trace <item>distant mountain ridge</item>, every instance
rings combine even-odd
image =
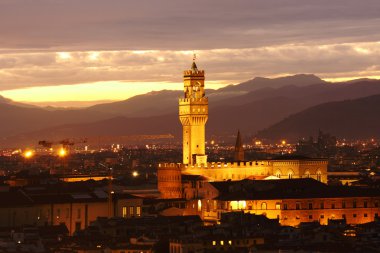
[[[177,112],[178,99],[183,95],[183,91],[173,90],[165,90],[161,91],[157,91],[135,96],[126,100],[122,101],[96,105],[88,108],[88,110],[94,110],[107,113],[116,113],[120,115],[131,117],[143,117],[154,116]],[[231,85],[217,90],[207,89],[206,94],[209,98],[209,102],[210,106],[217,106],[221,104],[217,102],[226,100],[265,88],[271,88],[275,89],[289,85],[293,85],[299,87],[307,86],[313,84],[322,84],[327,83],[314,75],[308,74],[298,74],[298,75],[275,78],[272,79],[260,77],[235,85]],[[207,87],[207,80],[206,82],[206,89]]]
[[[373,138],[380,138],[380,94],[353,100],[347,100],[327,103],[315,106],[296,114],[292,115],[272,126],[259,132],[257,137],[273,140],[279,140],[283,138],[294,141],[314,135],[320,130],[327,132],[341,138],[355,139],[360,138],[366,139]]]
[[[32,105],[24,103],[18,102],[16,102],[8,98],[6,98],[0,95],[0,104],[4,104],[13,105],[21,107],[30,108],[36,108],[37,106]]]
[[[141,95],[122,101],[97,105],[82,109],[42,108],[27,108],[0,102],[0,113],[5,124],[0,124],[1,147],[17,140],[44,139],[49,136],[59,138],[70,138],[75,136],[100,135],[107,134],[117,136],[134,134],[167,133],[180,135],[181,128],[178,118],[178,98],[182,96],[182,91],[175,91],[165,90]],[[254,87],[249,87],[248,82],[215,90],[206,90],[209,97],[209,119],[206,127],[207,135],[236,133],[237,129],[248,135],[252,135],[263,129],[268,128],[293,114],[299,113],[306,109],[323,103],[351,99],[355,99],[380,94],[380,80],[360,80],[338,83],[328,83],[312,75],[296,75],[296,76],[274,79],[256,78],[250,81]],[[111,123],[118,126],[110,126]]]
[[[229,91],[237,91],[250,92],[264,88],[278,88],[291,85],[296,86],[307,86],[313,84],[322,83],[326,83],[325,81],[316,76],[312,74],[298,74],[294,75],[275,78],[255,77],[255,78],[239,84],[240,85],[229,85],[218,90],[222,92]]]

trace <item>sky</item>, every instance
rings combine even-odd
[[[326,80],[337,81],[368,77],[380,79],[380,0],[374,0],[193,0],[189,1],[175,0],[79,0],[0,0],[0,95],[18,101],[65,106],[79,106],[104,101],[123,100],[135,95],[161,89],[182,89],[182,71],[190,67],[194,51],[197,56],[198,67],[206,71],[206,86],[214,89],[248,80],[258,76],[273,77],[303,73],[313,73]]]

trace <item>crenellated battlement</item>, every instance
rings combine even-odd
[[[280,166],[297,165],[304,165],[308,166],[319,165],[327,165],[328,163],[328,161],[323,159],[308,159],[306,160],[272,160],[272,161],[276,166]]]
[[[198,102],[207,102],[208,104],[208,97],[204,97],[200,98],[179,98],[179,102],[182,103]]]
[[[271,161],[248,161],[244,162],[226,162],[228,163],[222,162],[209,162],[205,165],[206,164],[194,165],[189,165],[191,166],[185,165],[184,167],[189,169],[194,168],[198,169],[200,168],[207,169],[226,168],[242,168],[247,167],[251,168],[257,166],[257,167],[266,166],[271,166]]]
[[[179,163],[159,163],[158,166],[158,168],[162,169],[167,168],[182,168],[183,166],[183,164]]]
[[[184,77],[194,76],[198,76],[203,77],[205,73],[204,70],[185,70],[184,73]]]
[[[272,166],[272,161],[268,160],[262,161],[257,161],[235,162],[209,162],[206,164],[187,165],[179,163],[161,163],[157,166],[160,168],[174,168],[193,169],[191,168],[197,169],[201,169],[199,168],[206,169],[228,168],[248,168],[266,166]]]
[[[284,165],[292,166],[297,165],[326,165],[328,161],[320,159],[322,160],[307,160],[309,161],[291,160],[282,161],[274,160],[262,160],[256,161],[234,162],[208,162],[207,164],[203,164],[187,165],[179,163],[160,163],[158,168],[176,168],[193,169],[191,168],[198,169],[206,169],[229,168],[248,168],[265,166]]]

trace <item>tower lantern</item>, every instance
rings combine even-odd
[[[183,164],[193,165],[198,164],[198,165],[207,164],[207,157],[205,153],[205,127],[208,117],[208,99],[205,95],[204,82],[205,81],[204,70],[198,70],[197,66],[194,59],[190,70],[184,70],[184,97],[179,99],[179,118],[183,128]]]

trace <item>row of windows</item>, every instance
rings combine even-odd
[[[316,179],[319,181],[323,180],[322,179],[322,175],[321,171],[317,171],[316,175]],[[294,176],[294,172],[292,171],[290,171],[287,173],[287,177],[290,179],[292,179]],[[277,171],[275,175],[276,177],[281,178],[282,178],[281,173],[282,172]],[[311,176],[310,172],[306,172],[308,173],[305,173],[304,177],[306,178],[310,178]]]
[[[342,214],[341,218],[344,219],[348,218],[347,217],[346,214]],[[358,218],[358,215],[354,213],[353,215],[352,213],[352,217],[354,218]],[[367,218],[368,216],[367,212],[366,214],[365,212],[363,215],[364,218]],[[323,214],[321,216],[320,214],[320,219],[324,219],[325,218]],[[313,215],[309,215],[309,219],[313,219]],[[377,219],[378,216],[378,213],[374,213],[376,214],[374,215]],[[333,219],[337,218],[333,215],[333,216],[330,217]],[[296,219],[300,219],[298,215],[296,218]]]
[[[359,215],[354,213],[353,215],[352,213],[352,218],[359,218]],[[322,213],[319,217],[319,219],[324,219],[325,217],[324,213],[323,215]],[[342,214],[341,218],[343,219],[347,219],[347,218],[346,214]],[[367,213],[363,213],[363,216],[364,218],[368,218],[369,217]],[[312,215],[308,215],[309,220],[313,220],[314,216]],[[378,218],[380,214],[376,213],[374,215],[375,218]],[[336,215],[333,215],[329,218],[333,219],[338,218],[334,216]],[[287,220],[288,219],[286,215],[284,218],[284,220]],[[300,217],[298,216],[296,216],[296,219],[300,219]]]
[[[140,217],[141,215],[141,206],[132,206],[126,207],[128,206],[123,206],[122,209],[122,216],[123,218],[130,217]]]
[[[244,201],[231,201],[230,204],[230,209],[238,210],[247,208],[248,210],[252,210],[252,206],[250,202]],[[302,206],[301,202],[296,202],[295,208],[296,210],[309,209],[309,210],[316,209],[325,209],[326,207],[324,202],[319,203],[319,205],[316,205],[312,203],[308,203],[307,206]],[[331,203],[328,208],[332,209],[339,208],[343,209],[348,208],[357,208],[359,207],[358,205],[356,200],[355,200],[349,203],[353,203],[350,205],[348,205],[347,201],[342,201],[340,206],[339,207],[337,203]],[[375,207],[373,208],[378,208],[380,203],[376,200],[373,204],[373,206],[369,205],[369,201],[363,201],[363,205],[361,206],[360,207],[364,208]],[[261,210],[267,210],[268,206],[266,202],[262,202],[260,206]],[[294,207],[290,209],[288,203],[284,203],[283,202],[282,207],[283,210],[294,209]],[[276,211],[281,209],[281,204],[276,202],[275,207]],[[214,209],[216,208],[214,203]],[[226,205],[225,208],[227,207]]]
[[[330,207],[331,209],[340,208],[344,209],[348,207],[349,207],[347,204],[348,201],[342,201],[340,206],[339,207],[337,203],[331,203]],[[308,202],[307,209],[313,209],[325,209],[325,205],[324,202],[322,202],[318,205],[320,206],[313,205],[313,203],[309,203]],[[350,206],[350,207],[355,208],[359,207],[358,206],[357,202],[355,199]],[[297,210],[301,210],[302,206],[300,202],[297,202],[296,205],[295,209]],[[362,207],[364,208],[368,208],[369,206],[369,205],[368,201],[364,201]],[[283,204],[283,209],[286,210],[288,209],[288,204],[286,203]],[[373,206],[374,207],[376,208],[379,207],[379,203],[376,201]],[[306,208],[304,208],[302,209],[306,209]]]

